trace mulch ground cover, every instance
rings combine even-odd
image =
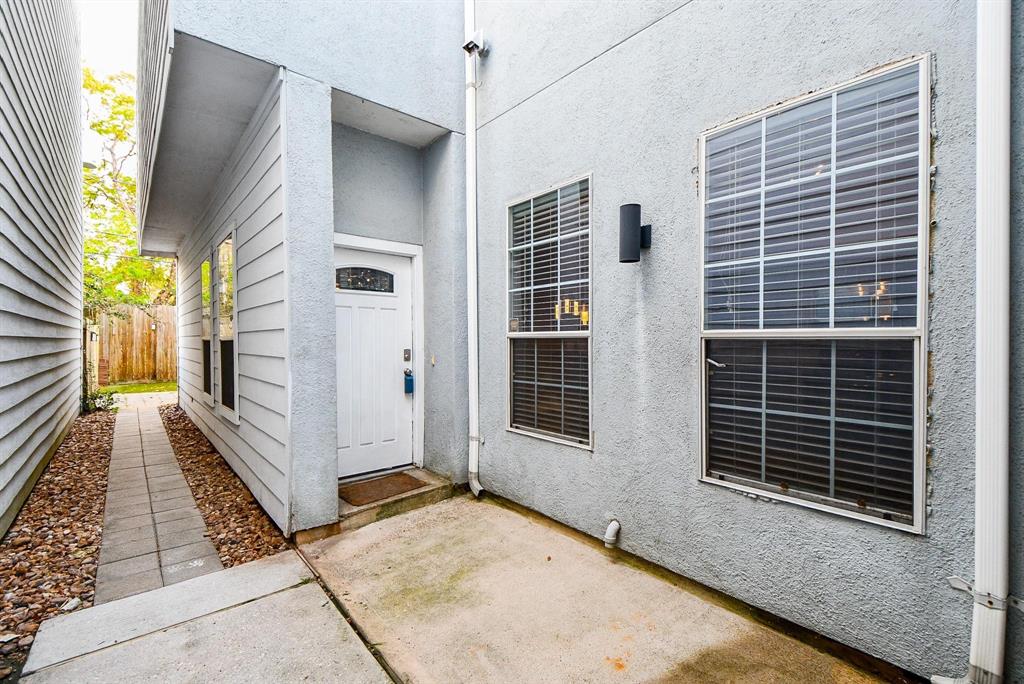
[[[288,548],[287,541],[265,513],[245,486],[211,444],[180,407],[168,404],[159,408],[164,426],[185,477],[191,489],[214,544],[225,567],[229,567],[271,555]]]
[[[36,484],[9,530],[0,542],[0,679],[14,677],[23,665],[40,623],[46,618],[92,605],[98,556],[102,532],[108,468],[113,438],[115,413],[103,411],[79,417]]]

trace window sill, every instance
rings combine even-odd
[[[236,426],[240,426],[240,417],[237,411],[229,409],[220,404],[218,404],[216,408],[216,412],[219,417],[224,419]]]
[[[584,444],[560,438],[542,433],[511,427],[506,427],[506,432],[522,435],[557,444],[572,447],[593,453],[593,444]]]
[[[698,481],[725,488],[735,492],[769,499],[827,513],[913,534],[920,535],[924,534],[923,522],[908,524],[890,520],[886,520],[878,517],[807,499],[791,496],[730,481],[702,475]]]

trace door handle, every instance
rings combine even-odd
[[[405,394],[413,394],[414,390],[414,381],[413,372],[411,368],[407,368],[403,370],[404,380],[404,390]]]

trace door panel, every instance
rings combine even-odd
[[[412,462],[413,397],[404,393],[404,368],[412,368],[412,362],[403,358],[404,349],[413,349],[412,328],[412,271],[410,258],[338,248],[335,252],[338,275],[335,294],[337,335],[338,413],[338,473],[343,477],[405,465]]]

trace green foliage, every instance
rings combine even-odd
[[[102,141],[102,159],[83,167],[83,201],[85,217],[84,300],[86,318],[95,321],[102,312],[118,316],[117,307],[125,304],[143,308],[156,304],[174,304],[175,261],[143,257],[138,254],[136,231],[136,181],[132,174],[136,157],[134,134],[135,116],[134,77],[126,72],[100,79],[87,66],[83,71],[83,91],[87,125]]]
[[[83,394],[83,413],[91,413],[96,411],[113,410],[116,408],[117,398],[116,393],[101,389]]]

